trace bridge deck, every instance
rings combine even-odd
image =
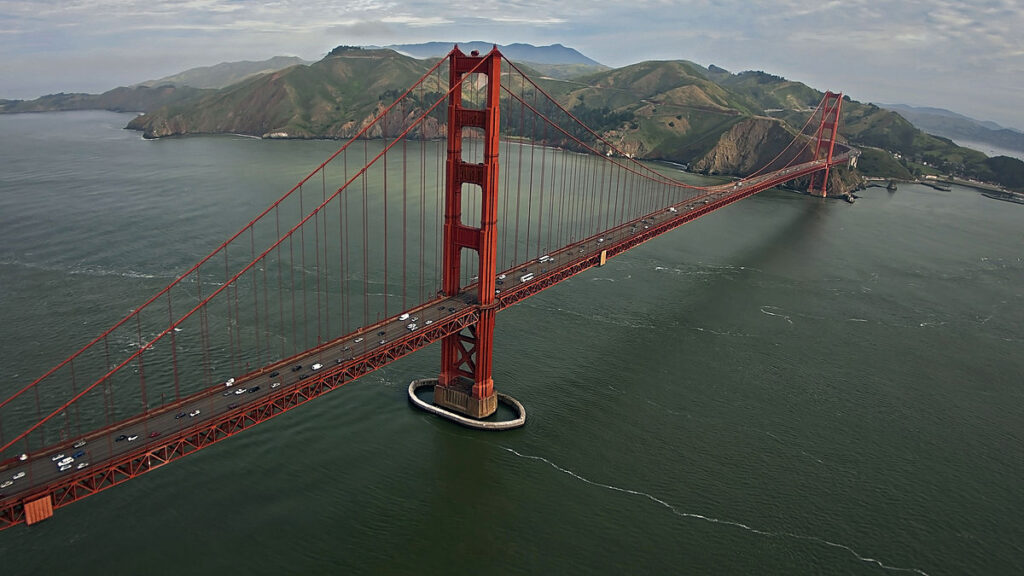
[[[479,317],[475,283],[456,296],[437,298],[406,312],[416,318],[417,329],[407,329],[411,320],[399,321],[395,317],[237,378],[232,386],[218,385],[146,414],[91,433],[82,438],[46,449],[0,466],[0,479],[18,478],[0,492],[0,530],[25,521],[25,504],[50,495],[54,509],[118,484],[230,436],[299,405],[475,323]],[[534,260],[498,275],[497,307],[503,309],[600,263],[602,251],[610,258],[690,221],[760,191],[824,168],[824,161],[814,161],[739,182],[714,187],[706,193],[550,253],[544,262]],[[59,470],[56,460],[83,451],[66,471]],[[833,158],[833,164],[846,162],[846,153]],[[77,449],[72,444],[77,441],[87,442]],[[318,370],[312,370],[312,364],[322,364]]]

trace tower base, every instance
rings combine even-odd
[[[500,402],[513,409],[517,415],[514,419],[502,421],[485,421],[467,417],[441,407],[429,404],[418,397],[416,392],[419,388],[428,387],[435,388],[439,386],[437,377],[428,379],[415,380],[410,383],[408,390],[409,401],[417,407],[452,421],[468,428],[483,430],[508,430],[518,428],[526,424],[526,412],[524,406],[516,399],[506,394],[498,393],[494,394]]]
[[[447,386],[438,385],[434,386],[434,403],[472,418],[481,419],[496,413],[498,402],[498,394],[492,391],[490,396],[483,398],[475,398],[472,394],[473,382],[468,379],[459,377],[455,382]]]

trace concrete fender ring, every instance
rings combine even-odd
[[[523,426],[526,420],[526,412],[524,406],[517,400],[507,394],[497,393],[498,401],[512,407],[517,413],[517,419],[496,422],[484,421],[467,417],[437,406],[425,402],[416,396],[416,390],[422,387],[428,387],[432,389],[438,382],[437,378],[416,380],[411,382],[408,389],[408,394],[410,402],[422,409],[445,418],[469,428],[485,430],[505,430],[517,428]]]

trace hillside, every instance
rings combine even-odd
[[[322,60],[308,66],[295,66],[233,85],[194,101],[172,105],[142,115],[129,122],[129,128],[143,131],[146,138],[199,133],[230,133],[293,138],[348,138],[357,133],[377,112],[420,78],[428,68],[427,63],[387,50],[367,50],[350,47],[338,47]]]

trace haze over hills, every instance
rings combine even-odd
[[[990,144],[994,146],[1024,153],[1024,132],[1010,128],[1006,128],[989,121],[980,121],[945,109],[925,107],[917,107],[901,104],[881,104],[882,107],[895,111],[922,130],[940,136],[955,140]]]
[[[804,84],[759,71],[733,73],[713,65],[706,67],[683,60],[644,62],[611,70],[562,45],[541,48],[512,44],[507,51],[550,62],[517,64],[574,115],[629,154],[642,158],[668,160],[688,165],[701,172],[742,175],[772,159],[808,120],[823,93]],[[400,94],[436,62],[436,55],[423,60],[391,50],[339,46],[318,63],[290,65],[291,59],[225,64],[192,70],[160,80],[181,84],[116,89],[100,95],[52,95],[33,101],[0,101],[0,112],[96,108],[145,111],[128,125],[150,138],[189,134],[234,133],[280,138],[351,138],[382,108]],[[859,166],[862,173],[908,179],[925,173],[946,173],[994,181],[1024,189],[1024,161],[987,159],[985,155],[923,132],[895,112],[845,98],[840,136],[863,151]],[[542,66],[583,66],[587,73],[561,77],[541,71]],[[450,44],[402,45],[422,57]],[[443,136],[444,125],[433,118],[422,132],[429,137]],[[213,87],[240,76],[245,78],[218,89],[192,87],[189,82]],[[847,187],[856,185],[857,176],[837,171]],[[490,50],[491,45],[466,44],[459,48]],[[270,62],[287,66],[270,72]]]
[[[177,86],[187,86],[203,89],[219,89],[253,77],[274,72],[289,67],[300,64],[307,65],[313,63],[297,57],[285,56],[279,56],[261,61],[248,61],[226,62],[211,66],[193,68],[174,75],[139,83],[138,86],[156,87],[169,84]]]

